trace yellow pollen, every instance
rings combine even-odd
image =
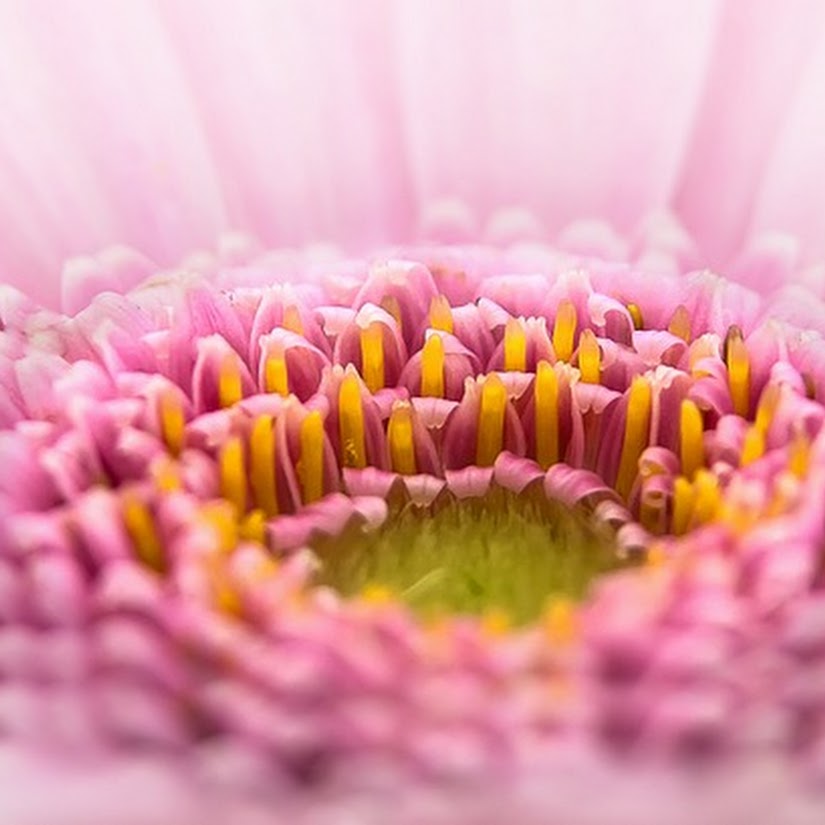
[[[440,398],[444,396],[444,364],[445,358],[443,341],[440,335],[432,334],[427,339],[422,350],[421,369],[421,395],[425,397],[436,397]]]
[[[155,525],[153,517],[147,505],[134,495],[128,494],[123,497],[123,509],[122,513],[125,527],[134,546],[137,556],[145,565],[158,572],[162,572],[165,566],[163,547]]]
[[[536,459],[541,468],[546,469],[559,460],[559,422],[558,399],[559,391],[557,375],[552,365],[546,361],[540,361],[537,367],[534,390],[536,455]]]
[[[287,364],[284,352],[280,352],[270,355],[266,358],[264,380],[267,393],[276,393],[280,395],[285,396],[289,394],[289,388]]]
[[[781,392],[780,384],[769,384],[763,391],[758,402],[755,418],[755,426],[763,435],[767,435],[780,400]]]
[[[668,331],[675,336],[679,337],[687,343],[691,342],[692,332],[691,318],[690,314],[685,306],[680,304],[674,312],[668,326]]]
[[[595,384],[600,383],[601,358],[601,351],[595,335],[591,329],[585,329],[581,334],[579,340],[578,365],[581,375],[581,379],[584,383]]]
[[[697,472],[694,482],[694,492],[695,496],[691,524],[704,524],[712,520],[719,510],[721,502],[721,495],[717,477],[708,470],[702,469]]]
[[[382,308],[392,316],[398,326],[399,331],[403,330],[401,309],[398,299],[392,295],[385,295],[382,299],[380,305]]]
[[[705,464],[704,445],[704,428],[702,414],[695,402],[689,399],[684,399],[681,404],[680,411],[680,455],[682,474],[692,480],[697,470]]]
[[[672,525],[671,530],[673,534],[679,536],[687,532],[693,510],[695,494],[695,488],[685,476],[679,476],[674,480]]]
[[[219,376],[219,405],[223,408],[232,406],[243,398],[241,375],[237,362],[237,356],[229,352],[224,358],[221,365]]]
[[[338,400],[339,434],[341,454],[340,459],[343,467],[362,469],[367,463],[365,444],[364,418],[361,391],[357,377],[350,373],[344,376],[340,386]]]
[[[501,451],[503,446],[505,415],[507,400],[506,388],[501,380],[495,373],[491,373],[483,379],[478,420],[478,428],[476,454],[476,464],[480,466],[491,466]]]
[[[302,497],[303,503],[308,504],[318,500],[323,496],[324,434],[322,417],[320,412],[316,410],[307,414],[301,423],[300,434],[300,441],[301,455],[297,468],[302,491]]]
[[[629,303],[627,306],[628,313],[630,314],[635,330],[643,330],[643,316],[640,307],[634,303]]]
[[[527,341],[523,323],[511,317],[506,323],[504,337],[504,370],[509,371],[526,371]]]
[[[417,473],[411,404],[405,402],[397,402],[393,407],[388,424],[387,437],[392,467],[393,471],[402,474],[409,475]]]
[[[750,372],[750,362],[748,353],[741,330],[737,326],[732,326],[728,333],[725,344],[725,353],[729,385],[734,412],[741,417],[747,417],[749,412]]]
[[[561,597],[552,597],[548,602],[545,608],[542,623],[543,627],[548,638],[555,646],[566,646],[575,641],[578,633],[575,611],[569,599]]]
[[[282,328],[299,335],[304,335],[304,329],[299,310],[295,305],[288,305],[283,309]]]
[[[221,449],[219,462],[220,468],[220,488],[222,498],[232,503],[235,508],[238,518],[247,511],[247,483],[245,463],[244,446],[240,437],[235,436],[228,439]]]
[[[552,343],[557,358],[564,361],[570,361],[574,350],[575,336],[578,321],[575,305],[568,299],[564,299],[559,304],[554,324]]]
[[[238,514],[234,505],[227,501],[214,501],[204,505],[201,509],[201,514],[205,522],[212,530],[217,543],[216,549],[223,553],[230,553],[236,546],[239,538],[237,518]]]
[[[179,399],[175,393],[170,391],[162,394],[159,401],[159,413],[161,436],[168,449],[174,456],[178,456],[183,448],[185,435],[185,420],[182,406]]]
[[[360,337],[362,373],[365,382],[370,392],[376,392],[384,387],[384,362],[383,325],[378,322],[371,322],[367,328],[361,330]]]
[[[442,295],[436,295],[431,300],[429,310],[429,324],[432,329],[443,331],[452,334],[454,330],[454,326],[451,308],[446,296]]]
[[[765,451],[765,436],[763,431],[756,425],[752,425],[746,432],[743,443],[742,451],[740,459],[740,466],[745,467],[751,464],[763,456]]]
[[[627,501],[638,471],[638,461],[644,449],[648,446],[652,397],[651,385],[642,375],[633,379],[629,392],[621,456],[615,489]]]
[[[240,537],[248,541],[252,541],[261,544],[265,544],[266,540],[266,517],[263,511],[259,509],[255,509],[248,514],[241,522],[239,528]]]
[[[807,474],[809,468],[810,454],[810,442],[808,437],[801,429],[794,434],[789,446],[788,467],[792,474],[799,478],[804,478]]]
[[[279,511],[277,495],[276,466],[276,448],[272,417],[268,415],[261,415],[255,420],[250,436],[250,481],[256,505],[266,516],[271,517],[277,515]]]

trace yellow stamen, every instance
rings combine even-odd
[[[323,426],[323,420],[319,411],[315,410],[307,414],[301,423],[300,434],[301,457],[298,463],[298,473],[302,491],[302,500],[306,504],[316,501],[323,496],[324,433]]]
[[[340,459],[343,466],[351,468],[363,468],[367,465],[365,442],[364,418],[361,391],[357,377],[350,373],[345,375],[340,385],[338,401],[339,427],[339,433],[341,454]]]
[[[476,464],[480,466],[491,466],[501,451],[503,446],[505,415],[507,400],[506,388],[501,380],[495,373],[491,373],[483,379],[479,412],[476,457]]]
[[[371,322],[367,328],[361,330],[360,337],[362,373],[365,382],[370,392],[376,392],[384,387],[384,358],[383,335],[383,325],[378,322]]]
[[[626,500],[629,496],[638,471],[638,461],[644,449],[648,447],[652,397],[651,385],[642,375],[633,379],[629,392],[622,449],[616,484],[616,491]]]
[[[579,340],[578,365],[581,373],[581,379],[584,383],[595,384],[600,383],[601,358],[601,351],[595,335],[591,329],[585,329],[581,334]]]
[[[748,353],[741,330],[737,326],[732,326],[728,333],[725,344],[725,353],[731,397],[735,414],[747,418],[749,412],[750,372],[750,362]]]
[[[237,362],[237,356],[232,353],[228,353],[224,358],[221,365],[219,376],[219,405],[223,408],[232,406],[243,398],[241,375]]]
[[[402,474],[409,475],[417,473],[411,404],[404,402],[397,402],[393,407],[388,425],[387,436],[392,467],[393,471]]]
[[[746,432],[743,444],[740,460],[740,466],[745,467],[751,464],[763,456],[765,451],[765,436],[763,431],[756,425],[752,425]]]
[[[443,331],[452,334],[454,330],[454,326],[451,308],[446,296],[442,295],[437,295],[431,299],[429,311],[429,324],[432,329]]]
[[[239,529],[240,537],[248,541],[253,541],[264,545],[266,541],[266,516],[263,511],[259,509],[255,509],[248,514],[241,522]]]
[[[682,472],[688,479],[692,479],[699,468],[703,466],[705,461],[704,448],[704,428],[702,414],[695,402],[689,399],[684,399],[681,404],[680,413],[680,456]]]
[[[575,335],[578,321],[575,305],[568,299],[563,299],[559,304],[554,324],[552,344],[557,358],[566,361],[570,360],[574,351]]]
[[[634,303],[629,303],[627,306],[628,313],[630,314],[635,330],[643,330],[643,316],[640,307]]]
[[[511,317],[506,323],[504,337],[504,370],[509,371],[525,371],[526,367],[527,347],[527,341],[523,323]]]
[[[393,317],[398,327],[399,331],[402,331],[402,317],[400,305],[398,299],[392,295],[385,295],[381,301],[380,306]]]
[[[269,517],[277,515],[279,511],[277,495],[276,466],[276,448],[272,417],[268,415],[261,415],[255,421],[250,436],[250,477],[251,485],[257,507]]]
[[[282,327],[287,330],[299,335],[304,335],[304,329],[299,310],[295,305],[288,305],[283,309]]]
[[[721,495],[717,477],[708,470],[702,469],[697,471],[694,483],[694,489],[695,497],[691,524],[704,524],[712,520],[719,510],[721,502]]]
[[[674,480],[673,498],[672,533],[678,536],[687,532],[694,506],[695,491],[694,487],[686,477],[680,476]]]
[[[755,425],[763,435],[766,435],[770,427],[781,396],[781,389],[780,384],[770,384],[763,390],[758,403],[755,418]]]
[[[559,460],[559,424],[558,397],[559,393],[558,378],[553,366],[546,361],[540,361],[537,368],[534,390],[536,458],[541,468],[546,469]]]
[[[236,547],[239,538],[237,518],[238,514],[234,505],[227,501],[215,501],[204,505],[201,509],[201,514],[208,526],[212,528],[217,544],[216,549],[224,553],[228,553]]]
[[[289,394],[289,387],[287,363],[284,352],[271,353],[267,358],[265,364],[265,388],[267,393],[276,393],[280,395],[285,396]]]
[[[228,439],[221,449],[219,462],[220,466],[220,488],[222,497],[233,504],[239,517],[247,511],[247,483],[245,463],[244,446],[240,438],[235,436]]]
[[[808,473],[810,458],[810,441],[805,432],[800,429],[795,434],[790,443],[789,447],[788,468],[797,478],[804,478]]]
[[[168,449],[174,456],[178,456],[183,448],[185,436],[185,421],[182,404],[176,393],[169,391],[162,394],[159,401],[159,413],[161,436]]]
[[[444,396],[444,346],[441,336],[437,334],[432,334],[427,339],[422,350],[421,371],[421,395],[425,397],[436,397],[440,398]]]
[[[126,494],[123,499],[123,508],[122,512],[125,527],[133,544],[138,558],[146,565],[156,571],[160,572],[164,569],[165,563],[163,547],[155,525],[153,517],[147,505],[132,494]]]
[[[685,306],[680,304],[674,312],[668,326],[668,331],[688,343],[691,341],[692,333],[691,317],[689,312]]]

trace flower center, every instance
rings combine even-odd
[[[450,502],[437,508],[403,507],[381,529],[368,534],[354,531],[321,544],[317,551],[321,563],[317,581],[350,597],[377,587],[388,590],[421,615],[432,617],[460,614],[478,615],[501,611],[516,625],[535,620],[551,600],[559,597],[578,600],[584,596],[590,583],[600,574],[630,563],[619,556],[610,530],[542,495],[516,494],[498,488],[483,497]]]

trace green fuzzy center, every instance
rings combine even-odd
[[[475,615],[502,610],[515,625],[536,619],[553,596],[580,600],[595,577],[629,563],[619,558],[610,530],[592,524],[579,513],[538,495],[519,496],[497,489],[483,498],[448,503],[438,508],[420,508],[409,505],[392,514],[383,527],[371,533],[354,532],[316,547],[321,564],[317,582],[350,597],[374,586],[386,588],[420,614],[429,617],[460,614]]]

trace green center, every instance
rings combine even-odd
[[[317,581],[351,597],[371,586],[386,587],[419,613],[428,617],[461,614],[479,615],[491,610],[503,610],[516,625],[538,618],[551,596],[582,599],[590,582],[598,575],[626,564],[618,557],[610,531],[588,522],[583,516],[541,496],[519,496],[498,489],[483,498],[448,503],[437,509],[408,506],[393,514],[379,531],[346,535],[316,548],[321,564]]]

